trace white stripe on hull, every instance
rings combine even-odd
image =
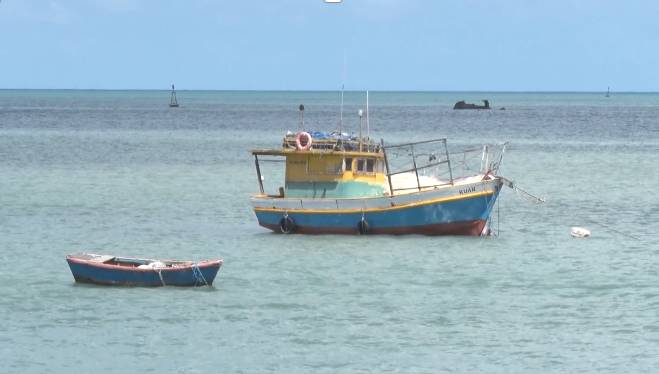
[[[461,196],[459,195],[489,192],[495,192],[497,188],[501,186],[502,182],[498,177],[491,179],[445,186],[413,193],[408,193],[391,197],[387,196],[383,197],[349,199],[345,198],[335,199],[282,198],[280,197],[271,197],[263,195],[257,195],[252,197],[251,201],[254,208],[302,210],[306,209],[315,210],[331,210],[340,209],[351,210],[387,208],[394,206],[402,206],[426,201]]]

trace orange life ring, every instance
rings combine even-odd
[[[302,131],[297,133],[295,138],[296,148],[299,150],[305,151],[310,149],[312,144],[312,138],[310,134],[306,132]],[[301,143],[304,142],[304,144]]]

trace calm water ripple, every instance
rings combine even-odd
[[[395,143],[445,135],[454,149],[489,142],[511,142],[501,172],[548,202],[540,206],[528,203],[509,190],[502,194],[495,224],[501,235],[495,238],[284,236],[271,234],[258,227],[248,203],[249,193],[258,190],[250,148],[279,145],[286,130],[297,130],[297,105],[305,103],[307,125],[329,130],[338,124],[338,95],[332,92],[179,92],[180,109],[169,110],[167,91],[0,91],[0,259],[5,265],[0,274],[0,357],[7,372],[34,373],[103,372],[376,373],[498,372],[502,373],[649,372],[659,371],[659,249],[657,242],[659,166],[659,94],[620,94],[607,99],[600,94],[472,93],[371,93],[371,124],[374,137]],[[75,284],[63,256],[75,251],[97,251],[124,255],[194,259],[222,257],[226,260],[213,289],[175,289],[110,288]],[[505,110],[457,112],[450,109],[455,100],[476,101],[484,97]],[[363,105],[363,93],[348,92],[344,128],[356,132],[357,109]],[[589,241],[569,238],[569,226],[587,226],[594,232]]]

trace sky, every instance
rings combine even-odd
[[[345,0],[339,5],[317,0],[0,0],[0,88],[95,89],[167,89],[172,82],[180,89],[239,90],[337,90],[344,83],[346,90],[461,91],[607,91],[659,91],[659,0]]]

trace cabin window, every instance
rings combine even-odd
[[[363,159],[357,159],[357,171],[360,172],[364,172],[365,170],[365,160]]]
[[[367,158],[369,159],[357,159],[357,166],[356,170],[357,172],[366,173],[374,173],[377,165],[379,164],[379,162],[372,158]]]
[[[373,159],[367,159],[366,162],[366,171],[370,173],[374,172],[375,160]]]
[[[352,171],[352,167],[353,159],[351,158],[346,158],[344,159],[345,165],[345,171]]]
[[[379,173],[384,173],[384,162],[381,160],[377,160],[376,163],[376,172]]]

